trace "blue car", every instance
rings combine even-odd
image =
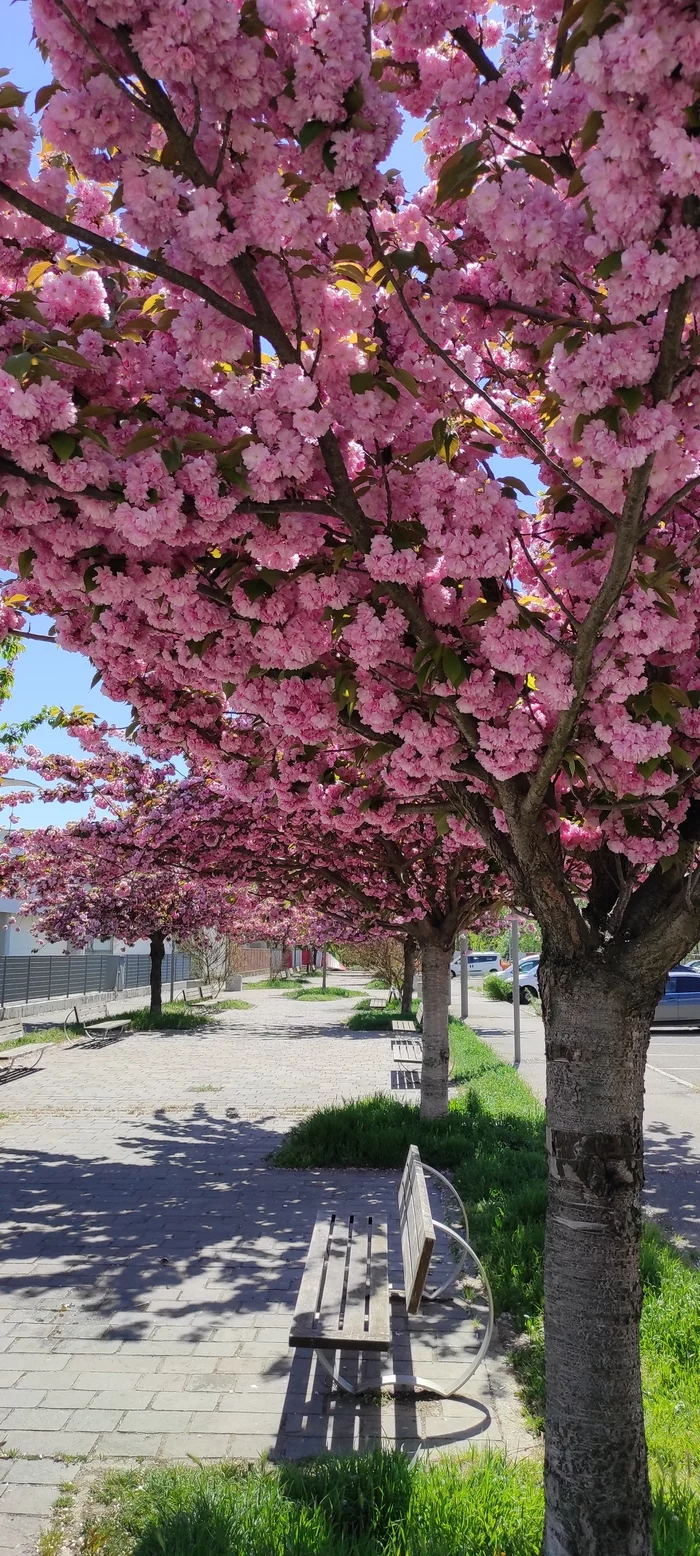
[[[672,969],[668,977],[664,993],[656,1008],[653,1020],[654,1025],[700,1025],[700,971],[682,965]]]

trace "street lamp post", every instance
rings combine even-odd
[[[461,997],[461,1018],[466,1019],[469,1013],[468,1004],[468,934],[463,932],[460,936],[460,975]]]

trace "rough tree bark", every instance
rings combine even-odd
[[[547,1132],[549,1184],[545,1264],[545,1327],[547,1398],[546,1457],[546,1522],[543,1556],[651,1556],[651,1520],[639,1361],[641,1192],[643,1179],[642,1121],[645,1065],[650,1023],[660,989],[627,982],[614,971],[589,960],[572,963],[547,955],[546,942],[540,969],[547,1056]]]
[[[163,931],[155,931],[150,938],[150,1016],[155,1017],[160,1016],[162,1009],[162,971],[165,948],[165,939]]]
[[[401,1000],[401,1016],[407,1019],[411,1017],[414,985],[416,952],[417,947],[415,938],[408,934],[404,940],[403,952],[404,960]]]
[[[436,1118],[446,1116],[448,1109],[449,1038],[448,1015],[448,983],[451,950],[433,942],[422,945],[423,1039],[423,1056],[420,1113],[422,1118]]]

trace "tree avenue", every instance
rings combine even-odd
[[[279,771],[272,782],[273,753],[257,731],[238,728],[237,749],[240,764],[245,750],[256,765],[256,797],[234,798],[204,773],[178,780],[171,765],[157,766],[134,752],[113,747],[102,729],[77,730],[85,757],[47,756],[27,747],[21,761],[42,780],[44,801],[90,800],[110,819],[100,820],[97,813],[68,827],[8,832],[0,857],[8,889],[41,907],[41,925],[79,944],[113,930],[115,888],[123,934],[133,898],[136,923],[155,910],[167,933],[168,913],[179,912],[195,928],[214,924],[232,934],[287,940],[294,931],[299,944],[362,940],[383,934],[401,935],[420,946],[423,981],[423,1077],[420,1111],[424,1117],[445,1116],[448,1109],[450,960],[457,935],[465,928],[479,931],[494,922],[508,890],[508,879],[484,850],[477,833],[455,818],[445,824],[394,804],[384,787],[338,752],[335,780],[309,788]],[[8,797],[8,804],[34,799],[34,790]],[[192,931],[178,925],[174,931],[180,939]]]
[[[18,577],[5,591],[7,607],[50,610],[61,642],[90,655],[111,695],[131,699],[144,743],[154,755],[180,750],[240,777],[235,714],[262,721],[311,797],[333,751],[351,748],[395,802],[448,813],[472,827],[541,927],[548,1105],[546,1556],[639,1556],[651,1547],[638,1349],[643,1077],[649,1022],[667,970],[697,938],[700,727],[697,350],[700,23],[696,8],[659,0],[479,4],[463,15],[444,0],[368,5],[362,0],[222,0],[175,10],[166,0],[35,0],[35,27],[56,79],[39,97],[44,149],[33,165],[34,131],[18,86],[0,86],[0,184],[4,282],[0,433],[7,498],[0,521],[0,558]],[[423,120],[428,182],[414,199],[385,165],[406,110]],[[526,502],[505,460],[530,459],[541,490]]]

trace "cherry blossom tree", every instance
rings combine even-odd
[[[22,911],[33,914],[40,936],[81,947],[115,935],[130,943],[145,937],[150,944],[150,1013],[156,1018],[162,1010],[162,974],[166,937],[201,942],[207,929],[225,930],[239,923],[223,885],[199,881],[175,867],[137,866],[132,855],[123,857],[121,870],[119,855],[112,845],[111,828],[103,823],[75,823],[62,828],[49,828],[13,834],[3,847],[0,862],[4,887],[22,901]]]
[[[76,731],[85,755],[44,756],[32,747],[25,748],[24,761],[44,781],[43,799],[89,800],[111,819],[76,824],[70,833],[45,833],[58,857],[62,840],[80,839],[87,852],[93,846],[99,858],[93,878],[148,877],[153,870],[175,871],[176,878],[225,885],[229,915],[235,910],[249,929],[251,915],[283,916],[292,911],[316,927],[300,937],[307,944],[399,934],[413,951],[419,945],[423,977],[423,1071],[420,1111],[429,1118],[446,1114],[448,1107],[450,958],[457,935],[465,928],[480,930],[495,921],[508,888],[507,878],[485,851],[476,832],[455,818],[427,815],[395,803],[383,784],[339,750],[333,772],[313,785],[299,781],[296,763],[289,769],[258,730],[238,731],[240,761],[245,750],[256,774],[254,793],[238,781],[236,799],[205,774],[177,780],[171,765],[157,766],[134,751],[113,746],[104,727]],[[6,856],[41,848],[28,834],[8,834]],[[413,979],[408,955],[406,990]],[[276,938],[289,939],[289,929]]]
[[[546,1257],[547,1357],[546,1556],[637,1556],[650,1550],[650,1514],[638,1352],[643,1077],[650,1018],[667,970],[699,936],[700,717],[696,279],[700,270],[697,127],[700,26],[695,9],[660,0],[597,0],[588,6],[518,0],[461,11],[447,0],[244,0],[176,10],[161,0],[35,0],[35,27],[57,76],[38,102],[46,145],[36,177],[29,168],[35,133],[18,87],[0,87],[4,368],[0,372],[0,433],[6,490],[0,545],[16,575],[6,599],[55,614],[60,641],[91,656],[110,695],[130,698],[150,752],[204,758],[254,788],[249,757],[237,758],[237,717],[263,720],[310,792],[341,743],[358,748],[395,799],[449,813],[474,829],[543,929],[541,976],[547,1042],[550,1206]],[[405,110],[424,119],[427,183],[414,199],[385,164]],[[530,501],[509,461],[521,455],[537,467]]]

